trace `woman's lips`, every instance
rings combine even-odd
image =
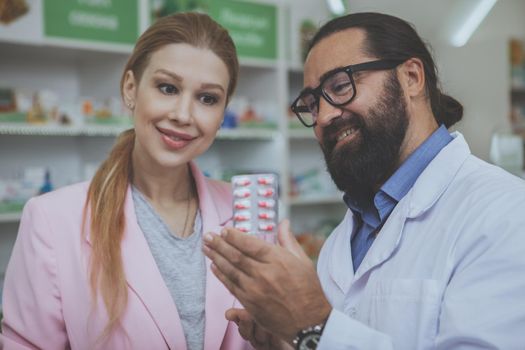
[[[176,150],[181,149],[187,146],[190,142],[196,138],[188,134],[169,129],[157,127],[157,128],[161,135],[161,139],[168,148]]]

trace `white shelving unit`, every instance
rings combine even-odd
[[[5,223],[10,223],[17,222],[19,221],[21,217],[21,213],[17,212],[13,213],[8,213],[0,214],[0,224]]]
[[[42,125],[38,125],[15,123],[4,123],[0,122],[0,135],[37,136],[116,136],[133,126],[129,125],[97,125],[75,126],[64,126],[48,124]],[[223,140],[272,140],[278,135],[278,131],[267,129],[246,129],[239,128],[235,129],[220,129],[216,139]]]
[[[336,195],[338,194],[331,194],[327,195],[322,195],[300,196],[294,197],[290,199],[290,206],[299,206],[320,205],[329,205],[334,204],[338,205],[341,204],[342,198],[342,194]]]
[[[237,91],[254,101],[273,106],[277,129],[220,129],[215,143],[197,162],[202,169],[212,175],[215,169],[233,169],[251,171],[273,171],[280,174],[282,216],[291,218],[293,231],[298,232],[312,228],[327,217],[341,217],[345,211],[339,194],[290,198],[290,179],[295,171],[315,167],[324,169],[324,163],[312,129],[304,128],[288,128],[287,108],[302,86],[302,66],[298,61],[299,55],[288,52],[292,46],[288,41],[293,30],[290,18],[302,13],[310,13],[319,22],[328,16],[325,4],[314,0],[303,1],[293,0],[264,0],[255,2],[275,3],[278,9],[278,59],[273,60],[241,58],[241,71]],[[68,101],[84,97],[99,99],[121,96],[118,89],[121,72],[132,48],[128,45],[115,45],[79,42],[71,40],[44,39],[38,36],[18,39],[4,35],[0,26],[0,87],[25,88],[35,90],[49,89]],[[46,125],[26,125],[18,123],[0,123],[0,178],[14,178],[24,167],[35,166],[50,168],[53,182],[58,187],[86,179],[86,175],[105,159],[117,135],[131,126],[127,125],[94,125],[76,126]],[[0,214],[0,235],[15,237],[21,213]],[[9,250],[2,246],[0,250],[2,254]],[[33,0],[36,5],[41,6],[41,0]],[[0,257],[0,261],[7,261],[6,257]],[[0,273],[6,267],[0,266]]]

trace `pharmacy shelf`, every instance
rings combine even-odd
[[[19,221],[21,217],[21,212],[15,212],[13,213],[0,213],[0,223],[14,223]]]
[[[304,127],[304,128],[300,129],[290,128],[288,131],[288,135],[290,139],[295,139],[299,140],[308,139],[316,139],[313,129]]]
[[[65,126],[49,124],[47,125],[37,125],[18,123],[0,123],[0,135],[24,135],[47,136],[114,136],[131,127],[128,125],[97,125],[75,126]]]
[[[343,203],[340,195],[330,195],[328,196],[302,197],[296,197],[290,199],[290,206],[299,206],[322,205],[335,205]],[[21,212],[15,213],[6,213],[0,214],[0,223],[11,223],[18,222],[21,217]]]
[[[287,64],[288,71],[293,74],[303,74],[303,63],[299,62],[295,62],[289,61]]]
[[[275,69],[277,64],[276,60],[265,59],[251,58],[243,57],[239,57],[239,63],[241,67],[250,68]]]
[[[104,57],[108,58],[115,57],[126,57],[131,54],[133,47],[129,45],[111,44],[63,39],[46,39],[45,42],[13,42],[0,37],[0,47],[11,54],[18,55],[27,55],[36,54],[40,57],[55,57],[59,56],[74,59],[96,58]],[[239,57],[239,62],[240,66],[246,68],[269,69],[275,69],[277,65],[277,60],[243,57]]]
[[[315,196],[293,197],[290,200],[290,206],[300,206],[323,205],[342,205],[342,195],[338,194],[329,194],[331,195]],[[19,221],[21,217],[21,212],[16,212],[12,213],[0,213],[0,223],[14,223]]]
[[[274,129],[239,128],[238,128],[236,129],[220,129],[217,136],[218,139],[229,140],[273,140],[278,137],[280,133],[278,130]]]
[[[342,198],[342,194],[330,194],[326,195],[306,196],[290,197],[290,206],[307,206],[312,205],[339,204],[343,204]]]
[[[43,125],[37,125],[18,123],[0,123],[0,135],[16,135],[55,136],[117,136],[122,132],[132,127],[126,124],[118,125],[91,125],[79,126]],[[248,128],[244,129],[241,128],[237,129],[220,129],[217,137],[218,139],[229,140],[272,140],[278,136],[279,132],[273,129],[250,129]]]
[[[520,87],[516,88],[516,87],[511,89],[511,95],[512,101],[519,104],[523,104],[525,101],[525,87]]]

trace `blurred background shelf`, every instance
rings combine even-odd
[[[309,128],[303,127],[301,128],[290,128],[288,131],[288,137],[293,140],[294,139],[316,140],[315,134],[314,133],[313,128]]]
[[[117,125],[96,125],[70,126],[47,124],[43,124],[5,123],[0,123],[0,135],[39,136],[116,136],[128,129],[132,128],[132,125],[127,124]],[[279,135],[278,130],[249,128],[238,128],[236,129],[220,129],[217,135],[218,139],[235,140],[271,140]]]
[[[13,213],[0,213],[0,223],[15,223],[19,221],[21,217],[22,212],[15,212]]]
[[[115,136],[132,127],[131,125],[97,125],[75,126],[65,126],[48,124],[40,125],[17,123],[0,123],[0,135],[10,135],[29,136],[33,135],[38,136]]]
[[[342,198],[342,194],[330,194],[326,195],[317,195],[299,196],[290,198],[290,206],[300,206],[321,205],[340,204],[344,205]]]

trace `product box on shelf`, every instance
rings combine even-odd
[[[275,118],[276,114],[274,106],[266,103],[252,101],[244,96],[236,96],[230,102],[225,115],[225,119],[222,127],[227,128],[244,128],[267,129],[277,129],[277,124]]]
[[[16,213],[20,212],[25,204],[31,197],[47,192],[51,191],[53,187],[50,170],[43,167],[38,167],[28,167],[23,169],[21,176],[19,176],[8,178],[0,178],[0,214],[11,213]]]

